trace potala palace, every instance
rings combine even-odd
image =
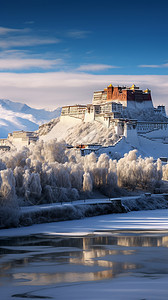
[[[103,124],[108,128],[112,128],[119,137],[125,136],[127,140],[137,139],[137,135],[143,135],[148,136],[149,133],[153,140],[154,139],[162,138],[166,143],[168,139],[168,118],[166,117],[165,106],[161,105],[156,108],[154,108],[151,95],[151,91],[149,89],[143,90],[133,84],[131,87],[121,86],[114,87],[111,83],[109,86],[102,91],[95,91],[93,97],[92,104],[84,105],[79,105],[65,106],[62,108],[61,119],[68,117],[81,119],[85,122],[92,122],[97,121]]]
[[[121,156],[133,149],[137,149],[142,156],[153,156],[154,158],[163,157],[168,158],[168,119],[166,115],[165,106],[161,105],[154,108],[150,89],[143,90],[133,84],[131,87],[123,86],[114,87],[111,83],[108,87],[101,91],[94,92],[91,104],[83,105],[70,105],[62,107],[61,117],[40,126],[38,132],[24,131],[22,130],[9,133],[7,139],[0,139],[0,148],[6,150],[13,146],[17,148],[35,143],[38,140],[48,141],[56,138],[59,141],[63,140],[67,143],[68,147],[72,147],[81,151],[82,155],[88,154],[93,151],[98,154],[105,153],[114,157],[119,154]]]

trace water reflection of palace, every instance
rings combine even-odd
[[[155,247],[159,246],[168,247],[168,236],[163,235],[163,237],[158,231],[158,234],[152,234],[148,233],[140,235],[138,233],[127,235],[125,234],[117,236],[97,236],[93,238],[84,237],[83,240],[83,249],[87,250],[92,245],[97,245],[101,246],[106,245],[117,245],[127,247]]]
[[[106,236],[90,236],[75,238],[64,238],[60,237],[51,238],[40,236],[31,239],[21,238],[16,240],[12,239],[5,241],[3,247],[3,242],[1,239],[0,252],[0,285],[3,285],[4,279],[8,282],[14,281],[17,285],[44,285],[65,282],[74,282],[99,280],[112,278],[120,274],[127,272],[135,272],[135,270],[142,267],[138,259],[136,247],[143,249],[147,247],[160,247],[161,249],[168,248],[168,235],[159,233],[154,234],[146,233],[130,233],[128,234],[120,232]]]

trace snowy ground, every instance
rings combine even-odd
[[[123,155],[134,149],[138,150],[137,154],[142,156],[143,157],[152,157],[155,159],[162,157],[167,157],[168,153],[168,144],[164,144],[161,140],[150,140],[150,139],[143,136],[138,136],[136,141],[135,141],[133,136],[132,140],[127,141],[125,137],[119,143],[114,146],[110,146],[106,148],[101,148],[98,152],[99,154],[103,153],[107,153],[109,156],[109,153],[113,154],[117,153],[121,156],[125,156]]]
[[[126,197],[116,198],[107,198],[93,199],[77,200],[70,202],[66,202],[62,203],[60,202],[49,204],[36,205],[32,206],[21,207],[21,212],[28,212],[39,211],[45,209],[54,208],[60,206],[60,207],[69,205],[73,204],[74,205],[79,205],[94,204],[101,203],[99,204],[107,203],[107,204],[112,202],[110,201],[114,201],[118,199],[121,199],[122,201],[127,200],[133,200],[138,199],[141,197],[139,196],[124,196]],[[155,196],[157,195],[152,195]]]
[[[34,224],[65,221],[67,220],[82,219],[80,218],[91,217],[101,215],[121,213],[126,213],[129,211],[154,210],[157,209],[168,209],[167,194],[153,194],[153,195],[143,194],[139,196],[130,196],[118,198],[114,198],[92,199],[80,200],[71,202],[46,204],[23,207],[20,208],[18,226],[26,226]],[[14,225],[10,226],[13,227]]]

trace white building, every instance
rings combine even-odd
[[[12,145],[16,147],[17,148],[24,146],[27,146],[34,143],[38,140],[38,134],[34,132],[30,131],[25,131],[21,130],[23,131],[14,131],[13,133],[9,133],[7,139],[0,139],[0,146],[10,146]]]
[[[115,87],[110,84],[109,86],[102,91],[95,91],[93,97],[92,104],[84,105],[65,106],[62,111],[61,118],[69,116],[82,119],[85,122],[92,122],[96,121],[101,123],[105,126],[114,130],[116,134],[120,136],[124,136],[128,139],[134,136],[134,140],[136,135],[144,135],[150,132],[160,131],[159,136],[165,139],[165,135],[168,135],[168,120],[166,117],[165,106],[161,105],[154,109],[151,95],[151,91],[148,89],[144,90],[138,89],[140,88],[134,85],[130,87],[122,86]],[[125,116],[124,111],[129,116],[129,111],[132,111],[138,115],[138,113],[143,111],[148,112],[148,109],[152,115],[153,113],[153,119],[151,122],[151,118],[144,121],[136,120]]]

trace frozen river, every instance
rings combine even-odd
[[[128,299],[139,300],[168,299],[168,230],[159,231],[125,230],[121,230],[105,231],[107,232],[89,233],[84,236],[58,235],[40,234],[15,237],[1,237],[0,242],[0,296],[2,300],[17,299],[93,299]]]

